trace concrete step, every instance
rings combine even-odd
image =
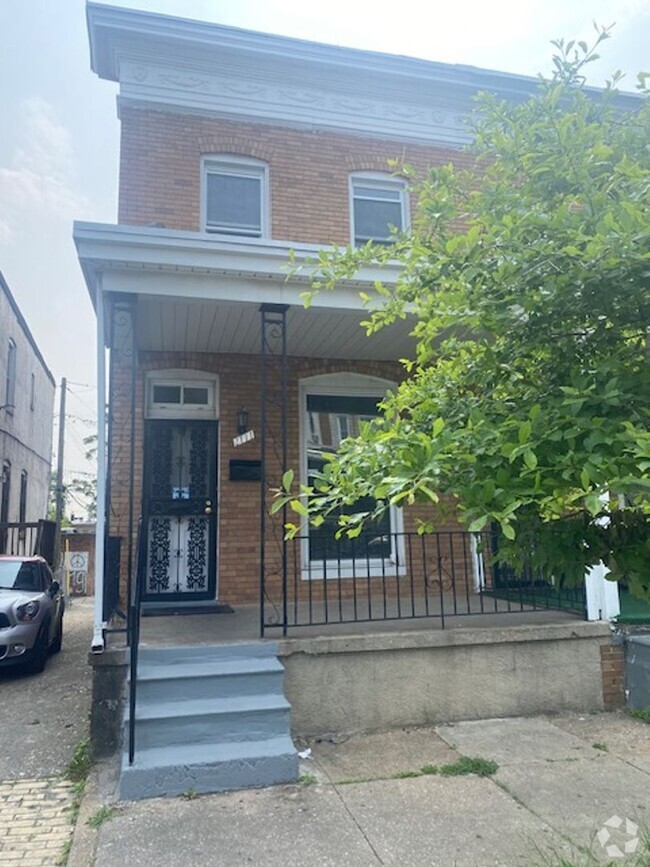
[[[138,657],[138,665],[147,663],[153,665],[167,665],[177,663],[204,663],[210,660],[222,660],[240,658],[276,658],[278,649],[277,642],[260,642],[239,643],[235,642],[226,644],[161,647],[144,644],[140,646]]]
[[[179,795],[190,790],[200,793],[217,792],[243,788],[253,788],[295,782],[298,777],[298,757],[290,737],[284,736],[240,743],[217,744],[208,746],[193,744],[137,750],[134,765],[128,765],[128,756],[124,753],[120,783],[120,797],[126,800]]]
[[[142,705],[156,701],[182,701],[189,699],[230,697],[241,695],[268,694],[282,695],[284,668],[276,657],[237,657],[222,659],[209,659],[201,663],[183,661],[162,665],[146,661],[138,666],[138,677],[137,700]]]
[[[290,706],[282,695],[250,695],[213,699],[196,699],[179,702],[159,702],[136,707],[136,749],[183,745],[188,743],[199,744],[229,743],[265,739],[287,734],[290,730]],[[125,718],[125,739],[128,738],[128,709]]]
[[[283,694],[283,667],[277,658],[277,644],[248,642],[231,644],[172,647],[141,647],[139,656],[137,702],[135,721],[135,762],[131,766],[124,755],[120,784],[121,797],[129,799],[180,794],[190,789],[200,792],[213,792],[291,782],[298,778],[298,757],[290,737],[290,707]],[[128,706],[124,724],[124,744],[128,744]]]

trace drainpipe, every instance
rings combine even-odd
[[[91,646],[91,653],[100,654],[104,649],[104,632],[106,625],[103,616],[106,523],[106,411],[104,321],[104,297],[101,285],[101,275],[98,275],[96,287],[97,349],[97,417],[98,421],[97,442],[97,508],[95,558],[95,586],[93,636]]]

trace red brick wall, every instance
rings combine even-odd
[[[604,710],[613,710],[623,707],[625,703],[624,681],[625,677],[625,658],[623,645],[604,644],[600,647]]]
[[[127,224],[163,223],[168,228],[196,231],[200,228],[200,167],[202,155],[224,153],[261,159],[269,165],[271,238],[296,242],[348,244],[350,238],[349,213],[349,174],[355,170],[389,171],[388,160],[396,159],[411,165],[421,172],[434,165],[469,162],[469,157],[460,151],[332,132],[299,130],[282,127],[130,108],[122,108],[119,222]]]
[[[137,380],[135,468],[135,516],[139,515],[142,490],[144,375],[147,370],[170,368],[189,368],[217,374],[219,378],[220,430],[219,478],[220,500],[219,507],[220,559],[219,566],[220,598],[232,602],[256,602],[259,592],[259,484],[250,482],[229,481],[229,463],[231,459],[258,459],[260,455],[260,438],[235,448],[232,442],[237,433],[237,410],[244,405],[249,411],[249,425],[259,434],[259,357],[255,355],[160,353],[141,353],[141,363]],[[299,380],[313,375],[351,371],[396,381],[402,373],[398,363],[299,358],[289,358],[288,363],[288,465],[299,470]],[[110,527],[110,533],[123,537],[122,552],[126,551],[130,473],[130,401],[128,388],[114,387]],[[272,435],[268,451],[268,479],[271,486],[280,485],[279,442],[280,420],[279,409],[270,408],[268,429]],[[269,521],[267,539],[269,586],[277,585],[282,531],[279,518]],[[405,530],[414,530],[416,513],[411,509],[405,519]],[[127,372],[113,365],[114,382],[122,384]],[[440,524],[440,528],[458,529],[452,513]],[[457,548],[457,565],[464,571],[467,553]],[[271,383],[280,381],[271,371],[269,378]]]

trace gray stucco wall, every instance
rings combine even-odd
[[[603,709],[600,645],[611,641],[608,624],[577,622],[559,625],[527,626],[504,629],[461,629],[440,633],[426,632],[284,641],[280,645],[280,657],[285,667],[285,693],[292,706],[292,729],[294,734],[305,735],[385,729],[466,719],[522,715],[560,711],[587,711]]]
[[[11,298],[8,288],[0,275],[0,407],[7,402],[6,387],[9,340],[13,340],[16,346],[16,371],[14,409],[0,409],[0,471],[5,460],[11,464],[11,477],[9,489],[9,521],[18,521],[22,471],[27,472],[26,521],[36,521],[46,517],[52,452],[52,424],[55,386],[50,374],[35,349],[24,320],[17,314],[15,302]],[[32,401],[32,374],[35,378]]]

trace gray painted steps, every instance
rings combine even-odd
[[[255,695],[263,692],[282,695],[284,668],[277,658],[249,657],[236,657],[232,659],[209,659],[204,662],[178,662],[164,665],[147,662],[138,666],[138,697],[143,704],[156,699],[175,702],[224,695]]]
[[[139,652],[139,663],[149,662],[155,665],[163,665],[173,662],[182,662],[194,660],[204,662],[208,660],[242,658],[270,658],[277,657],[278,646],[276,642],[236,642],[213,645],[198,645],[163,647],[158,647],[150,645],[141,645]]]
[[[284,697],[263,695],[207,700],[199,700],[144,707],[136,711],[136,749],[165,746],[179,746],[189,742],[198,744],[225,743],[235,741],[250,741],[279,736],[288,731],[290,724],[290,708]]]
[[[175,750],[172,762],[167,748],[145,750],[137,754],[133,765],[129,767],[126,753],[123,758],[119,797],[126,800],[135,800],[144,798],[177,796],[191,790],[200,793],[221,792],[235,789],[260,787],[295,782],[298,777],[298,758],[290,736],[284,736],[262,741],[223,745],[215,745],[210,748],[189,744]]]
[[[282,692],[283,668],[276,655],[277,644],[254,643],[163,648],[143,647],[140,652],[136,717],[136,757],[131,767],[124,753],[120,783],[120,797],[130,799],[178,794],[190,789],[203,792],[262,786],[296,781],[298,774],[298,758],[290,737],[290,707]],[[128,742],[128,709],[125,715],[125,749]]]

